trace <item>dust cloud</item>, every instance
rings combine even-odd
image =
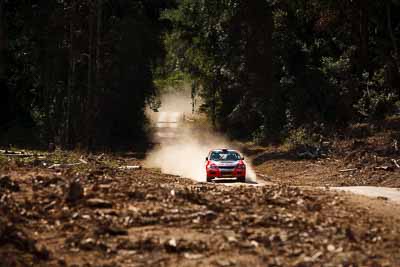
[[[154,149],[148,155],[145,161],[145,167],[158,168],[164,173],[176,175],[193,179],[202,182],[206,181],[205,163],[205,159],[210,150],[218,148],[235,148],[227,139],[211,130],[205,118],[200,116],[196,111],[192,113],[192,105],[190,93],[181,92],[181,93],[172,93],[161,96],[162,105],[158,112],[152,112],[149,116],[154,126],[154,133],[153,138],[156,145]],[[246,182],[256,182],[256,175],[253,169],[247,161]]]

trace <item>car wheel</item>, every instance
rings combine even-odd
[[[238,181],[244,183],[246,182],[246,178],[244,177],[238,177]]]
[[[207,176],[206,178],[207,182],[212,182],[213,177],[209,177]]]

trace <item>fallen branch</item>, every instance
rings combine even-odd
[[[393,167],[389,166],[378,166],[373,169],[378,170],[382,170],[389,171],[393,171]]]
[[[63,168],[67,168],[83,164],[80,161],[80,163],[64,164],[54,164],[48,167],[48,169]]]
[[[348,169],[344,169],[338,171],[340,172],[350,172],[355,171],[358,169],[356,168],[350,168]]]
[[[394,164],[396,167],[400,169],[400,166],[397,161],[398,160],[392,159],[391,160]]]
[[[13,154],[5,153],[2,155],[9,157],[21,157],[19,158],[32,157],[36,155],[30,154],[17,154],[11,153]]]
[[[12,157],[31,157],[35,156],[35,154],[27,153],[26,153],[23,151],[14,151],[4,150],[0,150],[0,153],[5,156]]]
[[[120,166],[119,169],[125,170],[129,170],[140,169],[143,167],[139,165],[134,165],[136,166]]]
[[[80,157],[79,161],[84,164],[88,164],[89,163],[85,160],[81,158]]]

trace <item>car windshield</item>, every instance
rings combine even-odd
[[[210,156],[210,159],[214,161],[236,161],[241,159],[240,155],[236,152],[232,151],[213,151]]]

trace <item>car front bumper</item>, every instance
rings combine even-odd
[[[236,169],[232,171],[229,171],[217,169],[211,169],[207,170],[207,177],[226,178],[245,177],[246,175],[246,170],[244,169]]]

